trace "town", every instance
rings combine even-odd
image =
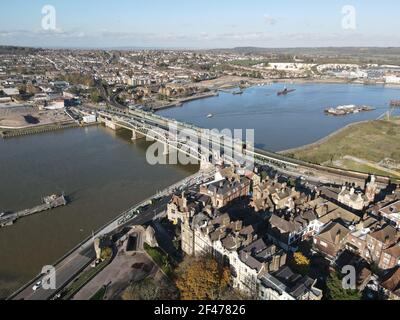
[[[272,52],[258,53],[237,53],[233,50],[218,51],[126,51],[22,49],[4,46],[1,50],[0,75],[0,99],[1,107],[0,127],[5,128],[20,128],[27,124],[45,124],[54,123],[65,124],[70,119],[61,112],[64,107],[82,103],[105,106],[103,90],[112,95],[114,100],[128,107],[156,111],[162,109],[181,105],[185,102],[215,96],[222,90],[239,87],[244,88],[253,85],[267,84],[276,81],[287,81],[291,83],[298,81],[342,82],[346,83],[400,85],[400,66],[385,64],[385,60],[369,63],[367,58],[357,64],[339,63],[328,54],[318,56],[307,54],[300,56]],[[319,61],[332,61],[332,63],[317,63]]]
[[[400,299],[400,188],[397,180],[373,175],[346,174],[340,171],[323,172],[322,168],[314,165],[306,170],[295,169],[307,164],[256,150],[256,156],[268,161],[258,161],[252,170],[223,158],[182,182],[170,187],[124,213],[100,231],[80,244],[58,267],[69,271],[55,290],[43,290],[45,276],[41,275],[13,294],[10,299],[191,299],[229,300],[233,299],[286,300]],[[365,62],[354,64],[333,62],[319,64],[318,60],[330,60],[327,56],[290,55],[282,53],[238,53],[233,50],[188,51],[184,50],[150,51],[60,50],[2,47],[0,65],[0,131],[3,138],[96,125],[101,122],[114,130],[136,122],[132,128],[133,140],[146,133],[138,124],[148,122],[154,124],[158,110],[179,106],[188,101],[213,97],[224,91],[234,94],[253,86],[263,86],[279,80],[291,85],[298,81],[395,85],[400,83],[400,66]],[[343,288],[344,267],[354,267],[354,277],[349,288]]]

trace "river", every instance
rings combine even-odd
[[[210,98],[188,102],[181,107],[177,107],[160,111],[158,114],[182,121],[192,123],[201,127],[212,129],[255,129],[255,147],[273,151],[280,151],[302,146],[316,141],[332,133],[348,124],[360,121],[376,119],[388,110],[390,100],[400,98],[400,90],[396,88],[390,88],[382,86],[370,86],[347,84],[299,84],[287,85],[289,89],[296,89],[296,91],[285,96],[277,96],[277,92],[283,89],[285,84],[278,83],[271,85],[249,88],[241,95],[235,95],[228,93],[222,93],[217,97]],[[373,111],[340,117],[324,115],[324,110],[328,107],[334,107],[347,104],[368,105],[377,109]],[[207,114],[214,114],[213,118],[207,118]]]
[[[64,192],[70,197],[71,201],[68,206],[19,220],[14,226],[0,229],[0,299],[5,297],[39,273],[43,266],[54,262],[95,230],[114,218],[124,210],[196,171],[197,167],[165,166],[150,166],[146,161],[145,153],[148,143],[143,140],[133,143],[130,139],[131,133],[122,131],[117,134],[110,130],[99,126],[82,129],[70,129],[63,131],[4,140],[0,139],[0,211],[14,211],[32,207],[40,203],[43,196]]]
[[[64,191],[72,200],[68,206],[20,220],[13,227],[0,229],[0,298],[4,297],[37,274],[43,265],[54,262],[92,232],[132,205],[139,202],[163,188],[195,172],[198,168],[174,166],[151,166],[146,162],[145,155],[147,143],[143,141],[131,142],[129,132],[116,133],[102,127],[72,129],[51,133],[4,140],[0,140],[0,210],[14,211],[35,206],[43,196]],[[389,100],[400,98],[400,93],[398,89],[375,86],[336,84],[295,84],[288,86],[297,90],[286,96],[278,97],[276,93],[284,87],[283,83],[268,86],[248,88],[242,96],[223,93],[216,97],[193,101],[180,107],[160,111],[159,114],[198,125],[206,128],[255,129],[256,147],[277,151],[301,146],[318,140],[352,122],[375,119],[388,110]],[[340,117],[326,116],[323,111],[328,107],[343,104],[364,104],[376,107],[375,111]],[[206,118],[211,113],[214,118]]]

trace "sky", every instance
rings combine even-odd
[[[225,48],[249,46],[266,47],[316,47],[339,46],[400,46],[399,20],[400,1],[395,0],[239,0],[66,0],[1,0],[0,11],[0,45],[10,45],[44,47],[99,48]]]

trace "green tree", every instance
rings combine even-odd
[[[27,90],[27,88],[25,84],[21,84],[23,85],[18,86],[19,93],[22,95],[22,94],[26,94]]]
[[[98,103],[102,101],[103,101],[103,99],[100,94],[97,90],[92,90],[91,95],[90,93],[90,98],[93,103]]]
[[[327,284],[326,297],[327,300],[361,300],[362,296],[362,294],[357,290],[347,290],[343,288],[342,280],[341,280],[339,276],[336,272],[332,272],[334,273],[331,273],[327,280]]]
[[[164,285],[160,285],[160,283],[156,283],[153,279],[148,278],[133,284],[126,289],[123,294],[122,297],[123,300],[146,300],[144,301],[153,300],[165,300],[172,299],[176,298],[176,293],[172,292],[173,291],[167,289]]]
[[[111,248],[110,247],[106,247],[101,250],[101,259],[103,260],[107,260],[111,259],[113,252]]]

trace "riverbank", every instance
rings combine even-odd
[[[207,92],[209,93],[199,94],[190,97],[179,99],[171,103],[164,105],[157,106],[153,107],[153,110],[156,111],[172,108],[181,106],[185,103],[197,100],[209,98],[218,96],[220,94],[217,92]]]
[[[373,86],[373,85],[384,86],[390,88],[396,89],[400,89],[400,84],[387,84],[384,82],[366,82],[363,80],[351,80],[343,78],[298,78],[290,79],[286,78],[272,79],[263,79],[253,78],[234,76],[225,76],[217,79],[204,81],[199,83],[198,86],[203,87],[207,87],[213,90],[218,90],[238,88],[241,83],[247,83],[246,89],[248,88],[262,84],[274,84],[278,83],[291,84],[355,84]]]
[[[384,120],[364,121],[350,124],[314,143],[308,145],[279,152],[280,153],[301,160],[318,164],[374,174],[384,175],[392,177],[399,178],[400,174],[400,121],[398,117],[391,120]]]
[[[43,125],[24,127],[16,129],[8,129],[0,128],[0,136],[4,139],[30,135],[37,134],[45,133],[62,130],[74,128],[93,126],[99,123],[84,124],[80,124],[72,121],[68,121],[66,122],[58,123]]]

